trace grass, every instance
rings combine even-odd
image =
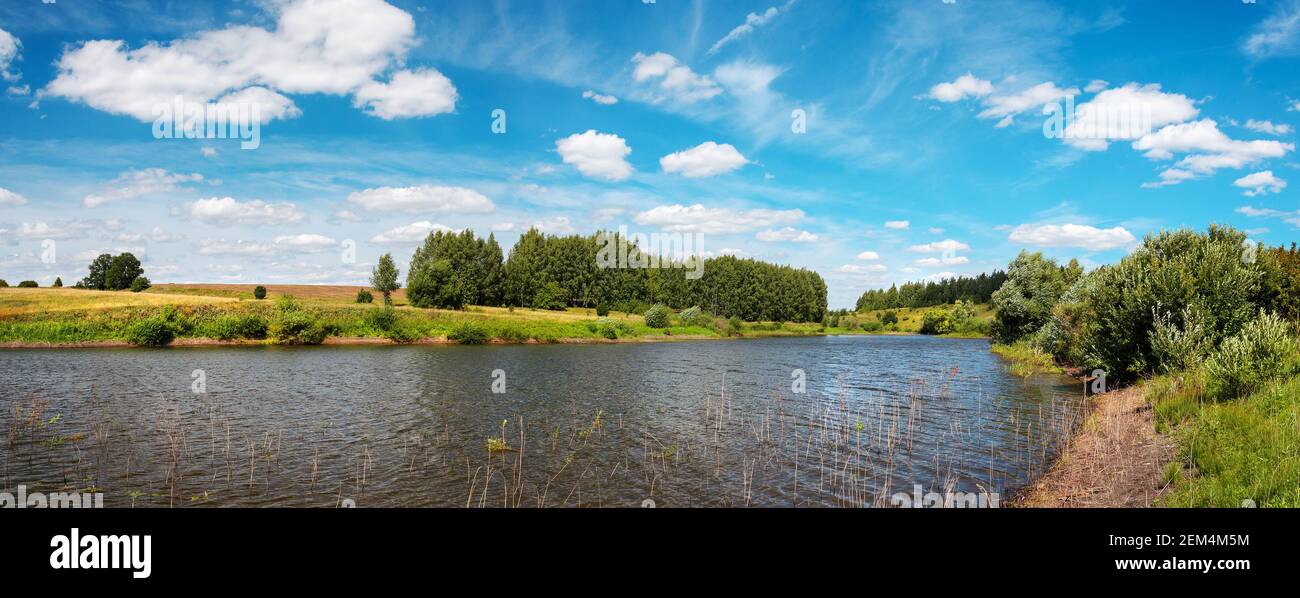
[[[1158,377],[1149,382],[1148,398],[1156,412],[1159,425],[1177,438],[1180,448],[1180,467],[1166,475],[1173,484],[1173,490],[1163,502],[1169,506],[1196,507],[1240,507],[1247,500],[1260,507],[1300,507],[1300,378],[1276,380],[1264,388],[1243,398],[1224,402],[1208,402],[1203,399],[1205,383],[1203,374],[1192,372]]]
[[[1014,375],[1024,377],[1041,373],[1062,373],[1062,368],[1056,364],[1052,356],[1039,350],[1025,342],[1021,342],[1012,345],[996,344],[991,347],[992,352],[1008,360],[1008,371]]]

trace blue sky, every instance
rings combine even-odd
[[[1295,128],[1300,120],[1300,1],[1173,2],[771,1],[415,2],[368,0],[155,3],[29,0],[0,6],[0,278],[76,281],[96,252],[134,251],[155,282],[362,283],[379,254],[391,251],[403,267],[417,241],[435,227],[493,232],[506,248],[530,225],[557,234],[613,229],[700,233],[705,252],[734,254],[815,269],[827,279],[832,307],[849,307],[863,290],[893,283],[999,269],[1023,247],[1093,266],[1118,260],[1145,234],[1163,228],[1229,223],[1268,243],[1290,243],[1297,235]],[[188,102],[258,105],[260,147],[242,150],[238,139],[155,139],[153,109],[178,97]],[[1048,138],[1043,106],[1064,105],[1137,109],[1142,127]]]

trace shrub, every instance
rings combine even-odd
[[[727,334],[732,335],[739,336],[742,330],[743,322],[739,316],[732,315],[727,321]]]
[[[384,337],[396,343],[403,344],[412,343],[419,339],[419,334],[415,331],[399,327],[395,327],[384,332]]]
[[[880,318],[880,322],[884,325],[893,325],[898,323],[898,319],[897,315],[894,311],[890,310],[883,313]]]
[[[644,318],[646,326],[653,328],[667,328],[669,325],[669,319],[672,313],[670,309],[661,304],[656,304],[644,313]]]
[[[253,294],[255,299],[260,300],[265,299],[267,292],[266,287],[259,285],[255,287]]]
[[[1152,351],[1157,360],[1159,369],[1166,373],[1184,370],[1202,362],[1212,349],[1205,327],[1205,317],[1198,308],[1189,305],[1178,315],[1167,313],[1155,315],[1153,328],[1150,333],[1149,338]]]
[[[242,315],[227,315],[217,318],[208,325],[206,336],[219,340],[246,339],[265,339],[268,332],[268,326],[264,318],[256,314],[244,314]]]
[[[7,288],[9,287],[9,283],[3,279],[0,279],[0,288]]]
[[[599,331],[604,338],[612,340],[618,338],[618,328],[612,323],[607,322],[601,325]]]
[[[1300,364],[1297,343],[1287,323],[1271,313],[1261,313],[1256,319],[1250,322],[1237,334],[1225,340],[1218,349],[1205,363],[1208,395],[1216,399],[1231,399],[1241,397],[1260,389],[1273,378],[1287,378],[1295,374]]]
[[[483,344],[489,340],[488,334],[481,325],[472,321],[461,321],[448,333],[447,338],[455,341],[461,344]]]
[[[363,318],[367,326],[375,330],[382,332],[387,332],[391,331],[396,327],[397,321],[397,310],[390,306],[384,306],[384,307],[366,310]]]
[[[922,334],[932,335],[947,334],[954,332],[956,329],[956,321],[951,313],[945,309],[928,310],[924,313],[919,331]]]
[[[175,331],[166,318],[161,315],[157,315],[137,322],[128,328],[126,338],[129,343],[138,346],[159,347],[169,345],[175,339]]]
[[[608,316],[610,310],[608,306],[604,304],[598,304],[596,307],[596,312],[597,316],[603,317]]]
[[[138,276],[130,282],[130,291],[136,293],[141,292],[151,287],[149,279],[143,276]]]
[[[62,282],[61,277],[56,277],[52,285],[53,288],[60,288],[64,287]]]
[[[702,311],[700,307],[696,306],[681,311],[678,316],[683,326],[702,326],[706,327],[712,322],[712,317],[708,314]]]
[[[1052,310],[1073,281],[1067,281],[1064,271],[1056,262],[1037,252],[1022,251],[1007,268],[1007,279],[999,289],[992,294],[991,302],[996,314],[996,324],[993,329],[994,335],[1000,343],[1013,343],[1036,332],[1047,322]]]
[[[558,311],[563,310],[567,307],[566,297],[567,295],[566,291],[554,282],[548,282],[535,292],[531,306],[535,309],[542,309]]]
[[[424,262],[417,267],[413,267],[408,273],[407,286],[407,297],[412,306],[423,308],[461,309],[466,303],[466,286],[460,275],[453,270],[450,261],[444,259]]]
[[[25,280],[18,283],[18,288],[38,288],[39,286],[37,282],[32,280]]]
[[[278,314],[271,324],[269,330],[271,337],[276,343],[290,345],[314,345],[322,343],[328,334],[326,328],[311,315],[303,311],[291,311]]]
[[[373,294],[369,291],[365,289],[360,289],[356,295],[355,302],[359,304],[368,304],[372,303],[374,299]]]
[[[881,332],[884,328],[884,324],[879,321],[869,321],[862,324],[862,330],[869,332]],[[853,328],[849,328],[850,330]]]

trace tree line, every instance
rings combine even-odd
[[[656,303],[679,309],[697,306],[716,317],[737,317],[751,321],[821,321],[827,312],[827,288],[821,276],[813,271],[729,256],[705,259],[700,277],[688,276],[693,269],[665,259],[658,268],[602,268],[597,258],[602,249],[620,242],[616,233],[557,236],[531,229],[523,234],[506,256],[492,234],[483,240],[470,230],[460,232],[434,231],[413,254],[406,279],[408,302],[417,307],[459,308],[467,305],[510,306],[557,309],[573,306],[641,313]],[[645,255],[631,241],[626,241],[632,260]],[[371,281],[386,284],[397,277],[394,272]]]
[[[959,276],[936,281],[910,282],[900,285],[893,285],[888,289],[868,290],[861,295],[856,304],[856,312],[885,309],[914,308],[951,304],[959,300],[976,303],[988,303],[992,295],[1007,280],[1005,271],[996,270],[991,273],[982,273],[975,277]]]

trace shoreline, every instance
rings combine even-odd
[[[328,337],[318,345],[302,345],[280,344],[265,340],[253,340],[241,339],[221,340],[202,337],[179,338],[163,347],[143,347],[121,340],[83,341],[63,343],[48,343],[17,341],[0,342],[0,350],[51,349],[140,348],[232,347],[352,346],[455,345],[466,344],[443,337],[428,337],[408,342],[396,342],[384,337],[366,336],[349,336],[345,337]],[[495,338],[476,344],[483,345],[537,345],[592,344],[626,344],[671,342],[748,340],[770,338],[799,338],[841,336],[910,336],[963,339],[988,339],[984,337],[941,335],[926,335],[908,332],[890,332],[886,333],[861,333],[775,334],[752,336],[664,335],[610,339],[574,337],[545,341],[534,339],[514,341]]]

